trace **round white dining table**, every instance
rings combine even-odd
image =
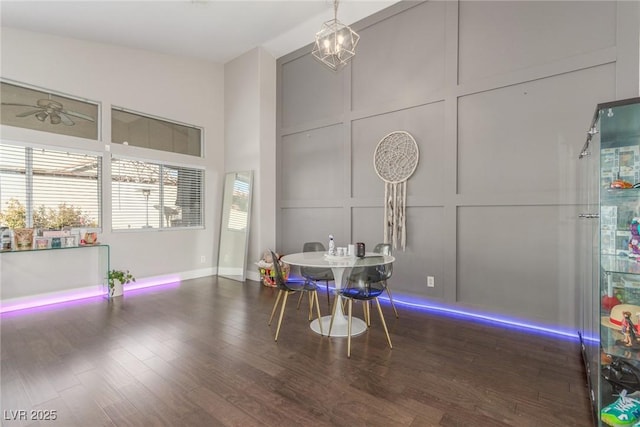
[[[376,253],[366,253],[364,258],[357,258],[353,256],[338,257],[336,256],[329,256],[324,252],[304,252],[286,255],[280,259],[283,262],[290,265],[309,267],[331,268],[334,278],[336,290],[340,289],[342,285],[345,272],[350,270],[358,260],[358,267],[363,266],[372,266],[390,264],[396,260],[393,256]],[[342,304],[338,303],[336,308],[336,312],[330,336],[335,337],[348,337],[348,317],[343,313]],[[321,335],[320,326],[321,321],[323,334],[328,334],[331,318],[331,314],[312,321],[310,325],[311,329]],[[363,320],[352,316],[352,328],[351,335],[355,336],[367,331],[367,325]]]

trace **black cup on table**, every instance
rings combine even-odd
[[[357,242],[356,245],[356,256],[361,258],[365,256],[365,244],[362,242]]]

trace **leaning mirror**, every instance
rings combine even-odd
[[[241,281],[245,281],[249,237],[252,184],[253,175],[252,171],[226,173],[223,195],[222,220],[220,234],[218,265],[218,275],[231,279]]]

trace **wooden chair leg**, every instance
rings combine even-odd
[[[390,303],[395,314],[396,318],[400,318],[399,317],[395,304],[394,304],[391,292],[388,286],[386,287],[386,291],[388,295]]]
[[[313,311],[314,299],[313,292],[317,292],[315,291],[309,291],[305,293],[309,294],[308,295],[309,305],[308,316],[308,320],[311,321],[313,317]]]
[[[363,308],[365,319],[365,320],[367,327],[370,327],[371,325],[370,310],[370,306],[369,301],[363,301]]]
[[[302,299],[304,292],[300,292],[300,294],[297,304],[297,309],[296,307],[297,311],[300,307]]]
[[[350,358],[351,350],[351,341],[352,319],[352,311],[353,299],[349,297],[348,302],[348,345],[347,349],[348,353],[348,358]]]
[[[278,292],[276,300],[272,310],[270,318],[268,324],[270,326],[272,322],[273,317],[277,307],[282,294],[284,292],[281,288]]]
[[[284,313],[289,292],[285,291],[284,292],[284,296],[280,312],[279,320],[278,323],[275,338],[276,343],[277,341]]]
[[[386,336],[388,343],[390,348],[392,348],[392,344],[390,338],[390,337],[383,314],[378,298],[375,298],[375,299],[380,317]]]
[[[367,308],[366,301],[362,301],[363,313],[363,317],[366,325],[368,326],[367,313]]]

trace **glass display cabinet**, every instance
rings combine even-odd
[[[579,215],[577,239],[581,249],[578,259],[578,278],[581,301],[580,324],[580,338],[593,408],[594,425],[640,426],[640,98],[598,104],[586,142],[579,156]]]

